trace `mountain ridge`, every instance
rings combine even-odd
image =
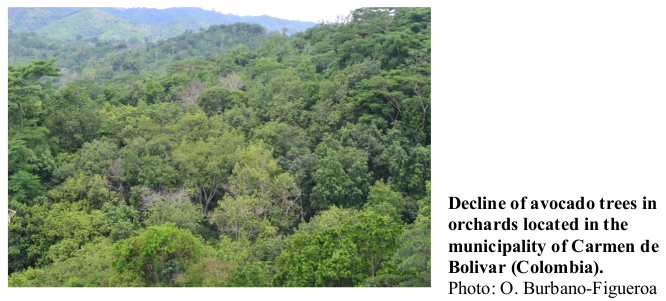
[[[95,9],[107,13],[113,16],[137,24],[136,31],[144,32],[144,34],[130,34],[143,39],[148,31],[154,38],[169,38],[188,30],[206,29],[212,25],[231,24],[241,22],[260,25],[266,27],[268,31],[284,32],[290,35],[313,27],[317,23],[282,19],[265,15],[259,16],[240,16],[205,10],[201,8],[183,7],[159,9],[153,8],[117,8],[107,7],[89,8],[67,7],[44,7],[40,8],[9,8],[9,30],[32,31],[51,33],[54,27],[64,27],[81,31],[83,27],[94,26],[94,24],[83,24],[80,19],[86,19],[76,16],[80,14],[85,14],[88,9]],[[102,33],[95,36],[101,39],[105,39],[110,36],[118,36],[118,34],[109,34],[105,35]],[[69,34],[61,33],[60,34],[70,39],[81,33]],[[93,37],[93,35],[84,35],[84,37]],[[50,26],[51,28],[43,29]]]
[[[68,40],[95,37],[102,40],[126,40],[135,39],[140,40],[151,37],[166,37],[177,34],[176,32],[170,32],[164,28],[152,25],[138,24],[129,20],[117,17],[101,10],[93,8],[86,8],[76,13],[55,21],[37,30],[38,33],[57,39],[66,39]]]

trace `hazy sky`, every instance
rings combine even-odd
[[[159,8],[176,7],[198,7],[209,10],[215,9],[216,11],[243,16],[255,16],[266,15],[284,19],[316,22],[321,20],[334,21],[338,15],[348,15],[351,10],[362,7],[391,6],[408,6],[417,5],[424,6],[423,0],[419,0],[407,2],[403,0],[361,0],[310,1],[280,0],[238,0],[234,1],[206,0],[162,0],[158,2],[141,0],[97,0],[93,1],[85,0],[60,0],[54,5],[53,1],[41,0],[29,0],[16,6],[25,6],[44,7],[53,6],[76,7],[155,7]]]
[[[317,22],[321,20],[330,21],[334,21],[338,15],[348,15],[351,10],[364,6],[350,2],[332,2],[326,3],[322,1],[316,1],[304,2],[296,4],[294,3],[277,1],[265,2],[257,2],[246,0],[245,1],[225,2],[222,6],[220,2],[209,2],[209,5],[194,3],[189,7],[200,7],[207,10],[214,10],[222,13],[231,14],[242,16],[254,16],[267,15],[283,19]],[[174,6],[164,6],[156,8],[165,8]],[[248,3],[253,3],[256,5],[248,5]],[[181,1],[181,5],[175,6],[183,6]]]
[[[220,7],[215,6],[211,7],[201,7],[210,10],[214,7],[216,11],[243,16],[248,15],[256,16],[261,15],[267,15],[283,19],[306,21],[311,21],[316,22],[320,20],[330,21],[334,21],[339,14],[346,15],[352,10],[363,6],[353,5],[349,3],[333,3],[325,4],[324,1],[315,1],[300,3],[296,9],[294,5],[285,5],[280,3],[280,0],[257,6],[251,6],[240,4],[231,4]]]

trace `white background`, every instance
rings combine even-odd
[[[664,4],[655,1],[447,1],[442,3],[429,1],[335,1],[362,6],[433,6],[433,123],[432,164],[433,251],[432,288],[426,289],[23,289],[6,289],[7,276],[0,272],[3,290],[12,300],[40,298],[77,300],[102,299],[200,299],[341,300],[560,300],[567,296],[466,296],[448,295],[448,281],[497,285],[506,280],[512,281],[518,289],[525,279],[541,283],[580,284],[590,285],[595,280],[616,284],[655,284],[660,295],[655,296],[618,296],[625,300],[665,300],[664,251],[654,254],[546,253],[540,258],[532,254],[502,256],[495,254],[447,254],[448,242],[515,241],[530,239],[548,243],[580,238],[592,242],[635,242],[638,248],[645,238],[665,246],[664,231],[665,182],[664,103],[666,99],[666,22]],[[496,199],[512,200],[527,196],[532,199],[576,199],[583,195],[588,199],[640,199],[644,196],[658,201],[659,210],[569,212],[551,211],[481,211],[447,210],[449,196],[471,199],[481,196]],[[450,220],[520,218],[524,216],[534,220],[569,219],[575,216],[601,220],[612,216],[629,222],[629,231],[623,232],[475,232],[451,232],[446,228]],[[564,262],[595,259],[606,273],[595,278],[587,275],[524,275],[517,278],[511,275],[448,275],[449,259],[508,264],[522,258],[532,261]],[[124,1],[84,3],[60,2],[15,3],[11,5],[66,6],[177,6],[221,7],[225,3],[206,1],[145,3]],[[2,270],[6,270],[6,226],[0,222]],[[6,193],[6,147],[0,147],[4,179],[0,179],[0,189]],[[6,110],[0,123],[4,146],[6,142]],[[280,1],[298,11],[307,2]],[[605,295],[572,297],[578,300],[606,300]],[[6,99],[6,73],[2,73],[2,98]],[[2,68],[6,68],[6,48],[2,48]],[[247,5],[269,5],[268,1],[253,1]],[[6,29],[1,36],[6,42]]]
[[[435,56],[438,63],[432,83],[441,83],[433,110],[433,182],[433,207],[437,215],[433,223],[433,285],[442,294],[448,294],[449,281],[498,285],[507,280],[514,283],[514,288],[523,290],[522,282],[592,285],[593,280],[619,285],[655,284],[659,296],[617,296],[625,300],[666,300],[666,279],[664,275],[666,194],[664,190],[666,109],[666,21],[663,3],[639,1],[455,1],[433,12],[434,19],[442,20],[441,35],[433,34],[435,39],[442,39]],[[527,196],[531,199],[616,199],[655,199],[659,209],[650,211],[602,210],[585,211],[549,210],[448,210],[448,196],[472,199],[482,195],[492,199],[512,200]],[[634,242],[638,253],[553,253],[547,250],[541,258],[533,253],[512,255],[447,253],[449,242],[482,242],[484,238],[491,241],[517,242],[524,238],[550,243],[583,238],[587,242]],[[533,220],[571,219],[576,216],[601,221],[609,216],[629,222],[629,231],[527,232],[523,231],[453,232],[448,230],[448,221],[470,219],[501,220],[507,217],[521,220],[525,216]],[[584,274],[521,275],[517,278],[509,273],[502,276],[490,274],[448,274],[450,259],[488,263],[505,263],[509,266],[517,259],[563,263],[573,260],[597,261],[605,273],[596,277]],[[607,300],[608,296],[588,294],[581,296],[496,295],[485,299],[516,300],[561,300],[566,297],[581,300]],[[660,243],[663,252],[643,255],[638,249],[645,239]],[[484,298],[477,296],[448,296],[441,299],[459,300]]]

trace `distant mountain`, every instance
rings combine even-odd
[[[10,7],[8,10],[8,28],[20,31],[35,31],[56,21],[75,13],[70,11],[61,11],[42,8],[22,8]]]
[[[287,20],[266,16],[239,16],[210,11],[199,8],[169,8],[165,9],[145,8],[97,8],[93,9],[64,7],[62,8],[9,8],[9,28],[13,30],[26,31],[34,31],[68,39],[72,39],[79,35],[86,37],[97,37],[101,39],[121,39],[125,37],[135,37],[142,39],[147,36],[152,40],[156,38],[169,38],[188,30],[197,31],[201,28],[206,29],[211,25],[220,25],[241,22],[261,25],[269,31],[277,31],[292,34],[317,25],[313,22],[306,22]],[[104,25],[85,22],[95,22],[102,19]],[[104,12],[118,19],[112,18],[99,12]],[[111,32],[104,31],[107,27]],[[121,30],[128,31],[125,35]]]
[[[152,24],[172,21],[183,18],[195,18],[207,23],[206,28],[211,25],[229,24],[233,23],[242,22],[261,25],[271,31],[281,31],[286,28],[288,34],[293,34],[300,31],[304,31],[308,28],[315,26],[315,22],[307,22],[287,20],[271,17],[266,15],[260,16],[239,16],[231,14],[225,14],[217,12],[205,10],[200,8],[169,8],[165,9],[145,8],[98,8],[116,16],[130,20],[140,24]],[[200,28],[188,28],[187,29],[197,30]]]
[[[37,30],[37,32],[50,38],[71,40],[92,37],[96,37],[102,40],[126,40],[135,39],[142,42],[146,38],[176,36],[180,31],[171,31],[156,25],[138,24],[126,19],[117,17],[111,14],[101,10],[92,8],[86,8],[68,16],[55,21]]]
[[[227,25],[211,26],[205,31],[186,31],[181,34],[171,38],[150,43],[134,40],[112,42],[91,38],[65,40],[34,32],[17,31],[9,30],[8,43],[9,64],[16,65],[28,64],[35,59],[47,59],[55,58],[55,66],[60,67],[64,77],[53,81],[58,83],[69,82],[82,76],[102,81],[123,75],[134,75],[153,72],[162,73],[175,62],[189,60],[188,66],[192,63],[225,54],[231,48],[238,47],[235,51],[255,51],[265,39],[287,39],[287,37],[277,33],[266,34],[266,29],[258,24],[235,23]],[[135,32],[132,27],[126,32]],[[101,12],[114,18],[118,18],[107,13]],[[146,26],[133,23],[133,26]],[[112,34],[112,29],[106,34]],[[48,30],[47,26],[41,30]],[[60,25],[53,23],[54,27]],[[96,14],[102,11],[92,12]]]

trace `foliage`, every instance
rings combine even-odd
[[[155,286],[174,285],[175,276],[191,264],[198,262],[201,251],[201,244],[189,231],[177,229],[171,224],[165,224],[160,226],[151,226],[141,235],[117,242],[114,246],[114,254],[115,258],[111,263],[111,268],[116,272],[116,276],[110,279],[110,284],[119,285],[140,286],[144,285]]]
[[[323,23],[290,36],[293,26],[282,33],[226,15],[235,22],[198,28],[221,14],[186,8],[158,10],[150,9],[10,8],[10,27],[51,32],[49,36],[11,29],[9,36],[8,196],[10,208],[18,212],[9,225],[8,251],[10,286],[431,286],[430,211],[431,149],[430,8],[362,8],[333,23]],[[72,28],[98,18],[100,24]],[[176,31],[183,33],[166,39],[159,39]],[[183,14],[193,13],[199,17],[183,19]]]
[[[298,232],[291,237],[289,246],[276,260],[276,267],[278,271],[273,283],[278,286],[356,286],[360,284],[367,278],[391,272],[392,266],[389,260],[392,256],[398,244],[398,238],[402,231],[401,226],[396,224],[392,224],[388,218],[372,213],[368,214],[362,213],[354,219],[345,219],[341,227],[308,233],[304,232]]]
[[[403,196],[399,192],[392,191],[389,185],[384,184],[383,180],[378,180],[370,189],[367,200],[364,206],[364,209],[375,212],[375,213],[388,216],[395,222],[400,222],[402,215],[402,211],[404,204]]]
[[[83,287],[105,286],[105,284],[112,275],[109,265],[112,259],[112,245],[108,240],[100,239],[85,245],[74,253],[72,257],[40,269],[28,269],[10,276],[9,285],[15,287],[26,287],[43,286],[52,287],[56,286]]]

